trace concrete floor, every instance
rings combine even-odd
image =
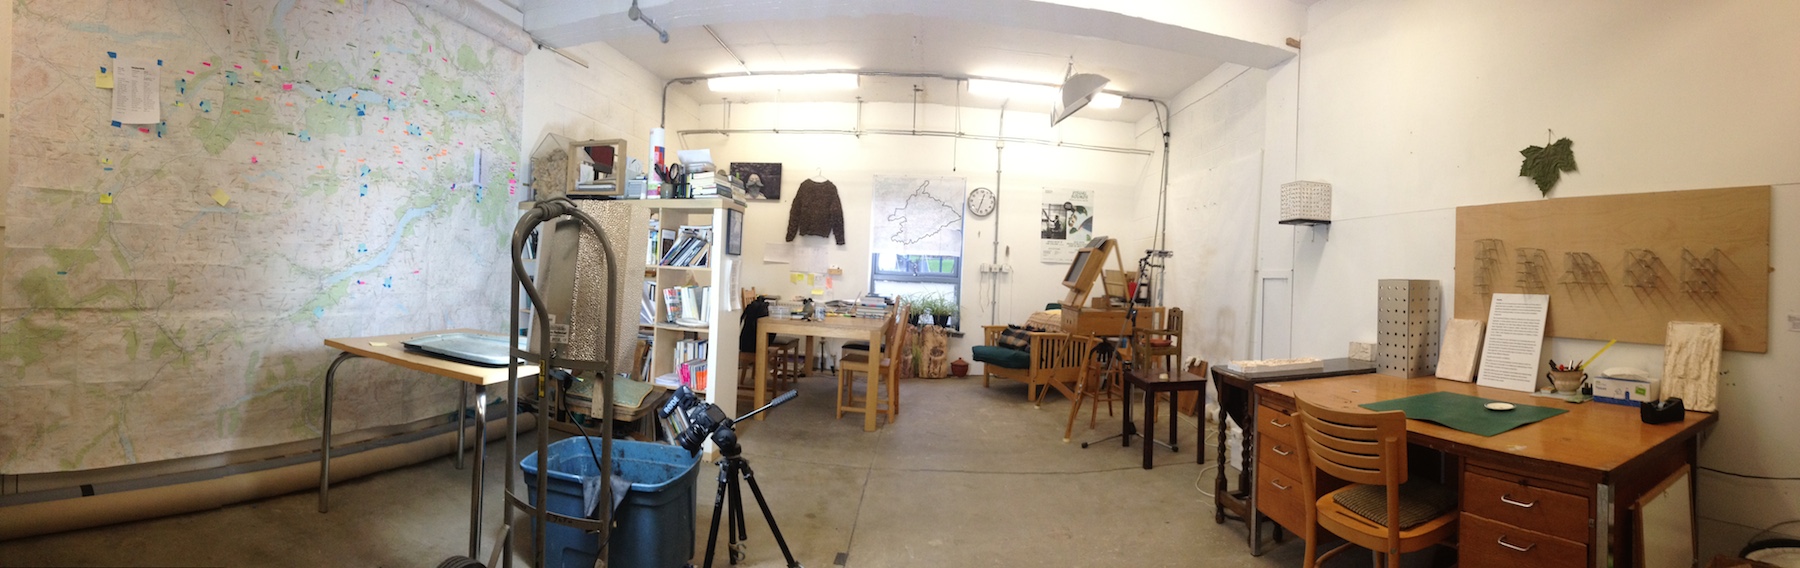
[[[1086,431],[1085,412],[1072,444],[1060,441],[1070,402],[1053,394],[1040,410],[1026,401],[1023,385],[998,379],[986,390],[978,378],[904,381],[902,419],[873,433],[862,432],[860,415],[832,418],[833,381],[827,377],[802,380],[798,399],[739,429],[746,456],[798,561],[807,567],[826,568],[847,553],[846,566],[1300,566],[1301,545],[1294,538],[1258,558],[1248,555],[1242,523],[1214,524],[1211,501],[1195,489],[1202,467],[1193,463],[1193,422],[1183,422],[1181,453],[1157,448],[1155,469],[1140,469],[1140,447],[1122,448],[1115,439],[1083,450],[1078,443],[1118,432],[1119,423],[1102,412],[1099,429]],[[467,553],[468,473],[438,459],[334,485],[330,514],[317,513],[315,492],[304,492],[187,515],[0,543],[0,566],[434,566],[448,556]],[[505,445],[490,444],[483,562],[502,518],[500,486]],[[748,494],[748,566],[784,566],[782,558]],[[699,477],[695,560],[702,559],[718,468],[703,463]],[[527,520],[520,516],[516,550],[528,550]],[[1342,566],[1368,565],[1368,554],[1346,554]],[[717,566],[726,566],[724,543],[719,544]],[[1212,470],[1201,485],[1211,490]]]

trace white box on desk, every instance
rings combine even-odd
[[[1643,402],[1660,400],[1660,380],[1656,379],[1643,380],[1602,376],[1596,376],[1591,379],[1594,401],[1631,406],[1638,406]]]

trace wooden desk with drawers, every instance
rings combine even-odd
[[[1689,411],[1684,421],[1657,425],[1642,424],[1638,408],[1600,403],[1570,404],[1523,393],[1431,378],[1406,379],[1370,374],[1257,385],[1256,490],[1251,493],[1252,507],[1298,535],[1303,516],[1298,469],[1299,428],[1294,397],[1325,406],[1352,409],[1361,404],[1441,391],[1458,393],[1515,403],[1566,408],[1570,412],[1488,438],[1417,420],[1407,421],[1408,443],[1444,452],[1456,462],[1446,475],[1460,491],[1459,565],[1467,568],[1537,566],[1626,567],[1640,565],[1634,557],[1632,505],[1662,487],[1662,482],[1695,464],[1698,434],[1717,420],[1715,415]],[[1693,495],[1693,475],[1688,475],[1689,495]]]

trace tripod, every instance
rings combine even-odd
[[[729,562],[736,566],[744,557],[744,542],[748,538],[739,478],[747,483],[786,561],[789,568],[803,568],[794,558],[765,499],[747,459],[741,456],[742,451],[733,427],[735,421],[724,424],[712,437],[724,458],[720,463],[720,470],[707,546],[704,568],[712,568],[721,515],[727,513],[725,506],[730,503],[728,535],[729,541]]]
[[[1154,284],[1160,291],[1162,271],[1165,267],[1162,260],[1173,256],[1169,250],[1148,250],[1144,257],[1140,259],[1135,281],[1137,285],[1135,292],[1128,300],[1127,316],[1121,327],[1121,337],[1131,337],[1124,334],[1126,330],[1135,328],[1138,322],[1139,305],[1154,305],[1150,289]],[[1093,444],[1125,436],[1128,441],[1134,436],[1141,436],[1135,423],[1126,421],[1120,433],[1080,444],[1084,449]],[[1127,366],[1120,356],[1114,355],[1107,360],[1101,377],[1113,377],[1115,367]],[[1137,361],[1135,355],[1128,368],[1148,368],[1148,361]],[[1178,447],[1158,439],[1155,443],[1173,451],[1178,451]],[[1155,403],[1155,394],[1146,392],[1146,406]],[[1137,346],[1132,345],[1132,352],[1138,352]],[[1107,388],[1103,378],[1102,388]],[[1126,400],[1125,404],[1129,405],[1132,401]]]

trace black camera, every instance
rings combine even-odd
[[[689,451],[691,455],[696,455],[702,447],[705,440],[727,422],[727,416],[717,405],[703,402],[685,385],[675,391],[672,396],[659,411],[659,416],[667,421],[673,431],[672,437],[676,443]]]

